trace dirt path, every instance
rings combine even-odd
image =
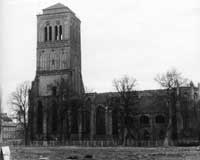
[[[98,148],[94,148],[72,147],[18,147],[12,148],[11,146],[11,150],[12,158],[14,160],[38,160],[40,156],[47,157],[51,160],[66,160],[69,156],[74,156],[78,157],[78,160],[82,160],[85,155],[92,155],[94,159],[95,160],[196,160],[200,159],[200,151],[198,151],[196,147],[184,147],[186,148],[181,147],[159,148],[153,148],[125,147],[114,147]]]

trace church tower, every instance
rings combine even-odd
[[[37,16],[37,71],[36,75],[39,80],[39,96],[47,96],[51,94],[51,89],[47,86],[53,86],[56,80],[58,82],[61,77],[72,82],[74,91],[77,93],[81,93],[83,90],[83,86],[81,72],[81,54],[80,31],[80,21],[72,11],[67,7],[59,3],[42,10],[43,14]],[[56,85],[53,89],[55,90]]]
[[[81,69],[81,49],[80,26],[80,20],[76,17],[75,13],[62,4],[58,3],[54,5],[44,9],[42,14],[37,15],[37,50],[36,75],[35,79],[32,83],[32,87],[29,94],[29,100],[30,104],[29,113],[29,137],[33,140],[43,139],[49,135],[54,133],[56,135],[57,129],[57,121],[59,117],[58,108],[59,108],[58,101],[58,94],[59,88],[58,83],[64,80],[65,83],[69,82],[71,91],[77,95],[84,93],[84,88],[82,80]]]

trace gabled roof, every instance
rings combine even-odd
[[[56,9],[61,8],[69,8],[64,5],[60,3],[56,3],[56,4],[46,8],[44,10]]]

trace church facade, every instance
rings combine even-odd
[[[121,132],[123,125],[120,120],[120,96],[116,93],[84,93],[84,87],[81,72],[81,50],[80,21],[76,16],[74,12],[62,4],[58,3],[43,10],[43,14],[37,15],[37,66],[35,79],[32,83],[32,87],[29,96],[30,105],[29,112],[29,136],[31,141],[39,141],[58,140],[62,141],[73,140],[119,140],[121,136]],[[147,90],[145,91],[137,91],[137,103],[132,106],[134,113],[131,118],[132,124],[130,130],[131,135],[127,135],[127,139],[152,141],[159,140],[164,140],[168,128],[170,105],[166,99],[167,94],[166,90]],[[175,105],[175,112],[177,119],[176,123],[178,138],[198,138],[199,105],[200,95],[200,85],[196,88],[191,82],[190,86],[177,88],[176,92],[180,97]]]

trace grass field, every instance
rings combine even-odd
[[[11,147],[11,150],[12,160],[38,160],[40,156],[44,157],[48,157],[51,160],[67,160],[68,157],[72,156],[76,156],[78,160],[83,160],[85,155],[89,155],[88,154],[93,156],[93,160],[200,160],[200,151],[196,148],[198,147],[178,147],[160,148],[162,147],[154,148],[131,147],[114,147],[98,148],[94,148],[72,147]]]

